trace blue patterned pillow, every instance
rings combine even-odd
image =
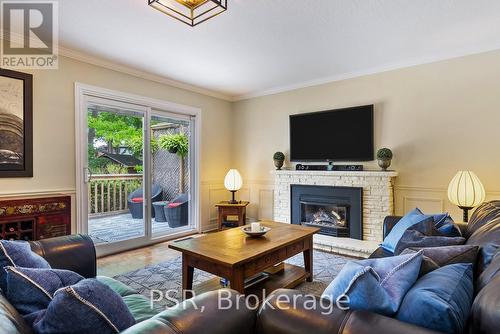
[[[472,264],[461,264],[453,264],[442,267],[431,272],[419,279],[406,295],[396,316],[397,319],[423,327],[445,333],[463,333],[473,300],[473,275]]]
[[[422,260],[422,251],[413,254],[374,259],[355,261],[348,262],[337,276],[325,290],[322,295],[322,297],[336,302],[338,308],[345,310],[351,309],[362,310],[366,310],[381,314],[390,316],[396,313],[404,296],[417,279],[419,273]]]
[[[408,213],[398,221],[384,240],[381,247],[390,252],[394,253],[396,246],[406,230],[416,224],[428,219],[434,219],[430,216],[423,215],[421,211],[417,208]]]
[[[39,269],[15,267],[5,267],[7,275],[7,287],[6,296],[9,301],[17,310],[22,315],[26,315],[47,308],[56,290],[69,285],[75,284],[84,279],[82,276],[71,271],[52,269]]]
[[[9,266],[31,268],[51,268],[48,262],[40,256],[33,252],[32,252],[28,242],[20,241],[10,241],[0,240],[0,288],[2,291],[6,291],[6,272],[2,268]]]
[[[111,334],[118,333],[134,325],[135,321],[132,315],[120,296],[109,287],[95,279],[85,279],[76,284],[60,289],[55,292],[53,299],[46,310],[40,311],[34,317],[33,326],[34,332],[39,334],[60,333],[88,333]]]

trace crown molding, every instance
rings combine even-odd
[[[265,90],[259,90],[246,94],[236,95],[228,94],[186,83],[148,72],[129,66],[120,64],[106,59],[69,48],[59,44],[59,55],[93,65],[119,72],[147,80],[163,84],[195,93],[220,99],[230,102],[235,102],[288,92],[296,90],[318,86],[345,80],[387,72],[445,61],[478,54],[500,50],[500,44],[477,45],[463,49],[457,52],[435,56],[415,58],[410,60],[388,64],[364,70],[348,72],[332,76],[275,87]],[[12,40],[13,42],[22,41],[22,36],[15,36]],[[0,28],[0,37],[4,36],[3,32]]]
[[[500,45],[486,45],[486,46],[467,48],[453,54],[447,54],[439,56],[425,57],[417,58],[406,61],[379,66],[364,70],[348,72],[341,74],[297,83],[289,85],[280,86],[269,89],[241,95],[233,96],[231,100],[234,102],[283,93],[305,88],[313,87],[340,81],[376,74],[423,65],[435,63],[488,52],[495,51],[500,49]]]
[[[93,65],[101,67],[147,80],[163,84],[177,88],[227,101],[233,101],[233,97],[223,93],[200,87],[174,80],[169,78],[144,71],[128,66],[119,64],[102,58],[71,49],[61,45],[59,45],[59,55],[68,58],[76,60]]]
[[[144,71],[128,66],[119,64],[115,62],[99,57],[85,53],[66,47],[59,43],[58,46],[58,55],[75,60],[104,68],[126,74],[140,78],[196,93],[228,101],[233,101],[233,96],[228,95],[223,93],[200,87],[174,80],[169,78]],[[4,34],[4,30],[0,28],[0,38],[19,44],[24,43],[24,36],[12,32]]]
[[[141,78],[197,93],[217,98],[231,102],[235,102],[282,93],[318,86],[345,80],[408,68],[440,62],[488,52],[495,51],[500,49],[500,45],[489,45],[464,49],[457,53],[438,56],[425,57],[417,58],[406,61],[379,66],[364,70],[348,72],[341,74],[297,83],[289,85],[279,86],[266,90],[257,91],[246,94],[238,95],[232,95],[223,93],[173,80],[165,77],[146,72],[130,67],[122,65],[100,58],[79,52],[59,45],[59,54],[64,56],[70,58],[127,74]]]

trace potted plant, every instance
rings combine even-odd
[[[382,148],[377,151],[377,156],[378,164],[382,169],[382,170],[386,171],[389,166],[391,165],[391,161],[393,157],[393,154],[391,150],[387,148]]]
[[[285,157],[284,153],[280,152],[276,152],[273,157],[274,161],[274,164],[277,170],[281,170],[284,164]]]
[[[158,143],[159,147],[166,150],[171,153],[176,154],[183,158],[188,155],[189,145],[188,137],[183,133],[179,133],[177,134],[171,134],[165,135],[160,137]]]

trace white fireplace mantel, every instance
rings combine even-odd
[[[350,187],[359,187],[363,188],[363,243],[358,240],[337,238],[321,235],[315,236],[315,244],[319,244],[320,248],[331,247],[340,248],[344,245],[345,250],[349,250],[348,254],[353,255],[368,254],[383,238],[383,221],[386,216],[394,214],[394,181],[398,173],[393,171],[311,171],[282,170],[273,172],[275,177],[274,200],[274,220],[279,222],[290,223],[291,209],[291,202],[290,185],[316,185]]]

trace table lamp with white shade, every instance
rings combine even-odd
[[[243,184],[242,178],[239,172],[235,169],[230,169],[225,178],[224,184],[226,189],[230,191],[232,194],[232,200],[228,202],[230,203],[228,204],[236,204],[239,202],[235,200],[235,192],[241,189],[241,188]]]
[[[463,221],[468,223],[468,211],[484,202],[485,198],[485,189],[476,174],[471,171],[459,171],[451,181],[448,188],[448,197],[451,203],[456,205],[463,210]]]

